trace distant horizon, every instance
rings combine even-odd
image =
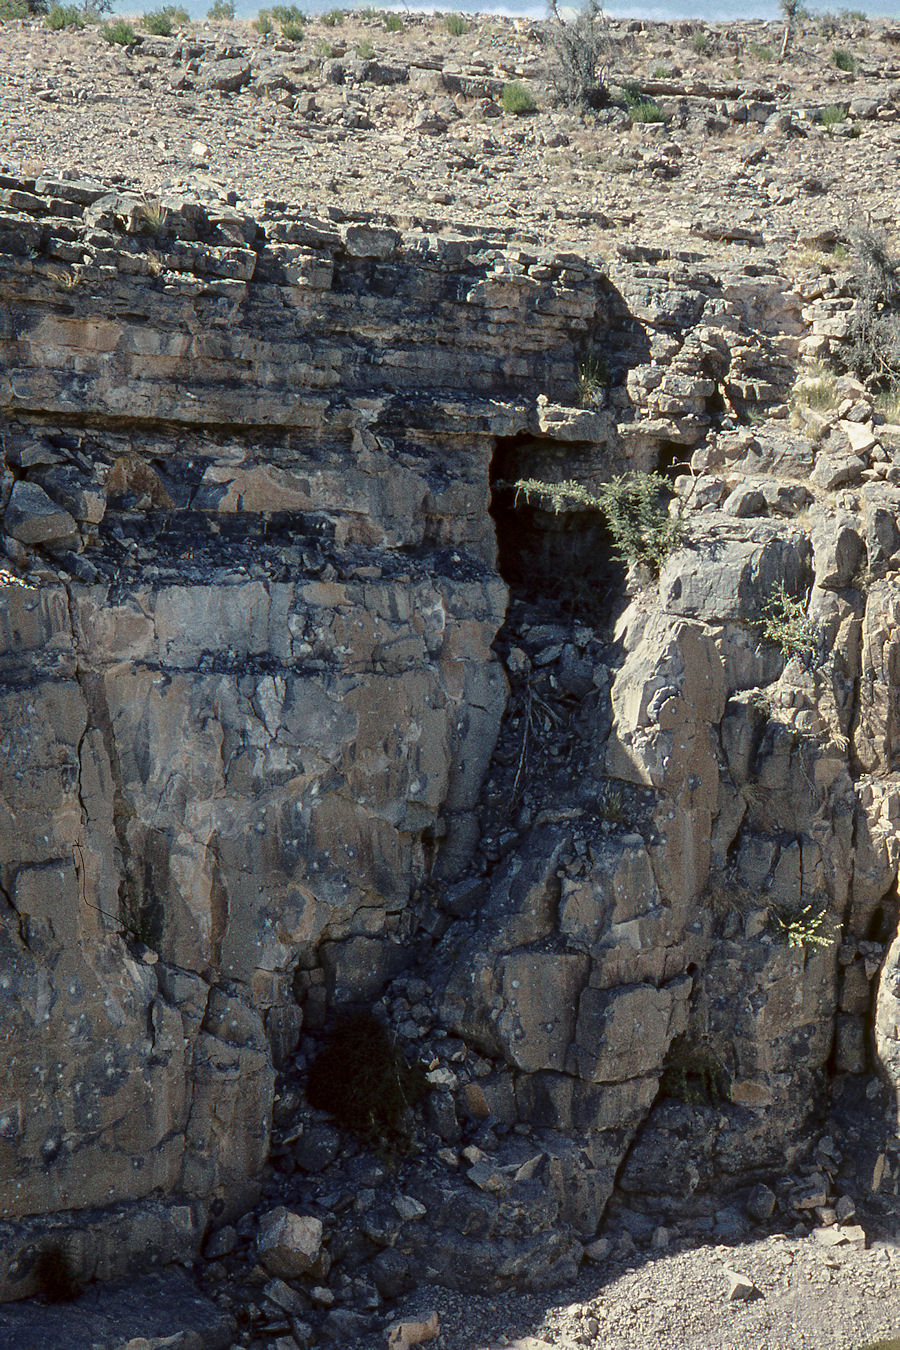
[[[612,0],[603,7],[608,16],[615,19],[641,19],[652,22],[702,21],[708,23],[728,23],[746,21],[782,21],[778,0],[669,0],[652,0],[648,3],[640,3],[636,0]],[[470,16],[525,18],[537,21],[548,18],[547,0],[497,0],[481,3],[477,0],[455,0],[443,4],[435,0],[387,0],[373,7],[386,11],[413,14],[460,12]],[[826,5],[811,10],[811,14],[863,12],[871,19],[892,19],[900,17],[900,0],[876,11],[860,6],[843,6],[833,9]],[[349,12],[362,8],[363,4],[336,4],[331,0],[313,0],[307,4],[301,3],[297,6],[311,17],[337,8]],[[151,0],[143,7],[136,6],[133,0],[119,0],[113,7],[118,14],[137,15],[160,7],[166,0]],[[235,17],[244,21],[254,18],[261,8],[272,7],[250,0],[237,0]],[[212,0],[183,0],[183,5],[194,22],[205,19]]]

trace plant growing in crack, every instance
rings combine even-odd
[[[535,498],[547,501],[554,515],[566,510],[590,509],[600,511],[605,517],[613,539],[615,552],[626,562],[645,565],[655,577],[666,558],[684,543],[685,533],[680,513],[670,516],[665,499],[669,485],[663,474],[655,472],[635,472],[617,477],[594,492],[572,479],[553,483],[533,479],[521,479],[514,484],[517,500],[520,493],[528,500]]]
[[[790,595],[782,581],[764,606],[762,618],[756,621],[756,625],[760,630],[762,638],[778,647],[786,660],[796,657],[806,664],[810,663],[819,650],[821,637],[817,626],[806,612],[806,603]]]
[[[811,948],[818,950],[834,946],[837,940],[833,924],[824,905],[815,901],[796,908],[780,905],[771,906],[767,928],[774,939],[792,948]]]

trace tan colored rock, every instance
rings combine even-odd
[[[440,1333],[440,1323],[438,1313],[434,1311],[424,1318],[418,1320],[412,1319],[395,1322],[388,1327],[386,1334],[389,1350],[408,1350],[413,1346],[425,1343],[436,1338]]]
[[[294,1213],[282,1206],[264,1214],[260,1219],[256,1242],[259,1259],[268,1271],[279,1278],[290,1279],[305,1274],[315,1265],[322,1248],[323,1226],[319,1219]]]

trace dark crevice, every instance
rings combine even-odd
[[[576,476],[579,448],[523,433],[498,440],[491,466],[491,514],[495,525],[498,549],[498,569],[514,594],[526,602],[551,604],[558,618],[579,619],[592,624],[609,624],[617,597],[622,595],[625,568],[614,555],[611,536],[600,511],[578,510],[555,513],[516,491],[515,482],[530,477],[552,482]]]

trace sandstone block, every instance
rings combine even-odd
[[[76,522],[70,513],[58,504],[36,483],[20,480],[13,485],[4,520],[4,530],[21,543],[30,545],[47,543],[77,534]]]
[[[284,1207],[279,1207],[261,1216],[257,1238],[257,1251],[261,1262],[270,1273],[283,1279],[290,1279],[309,1272],[319,1257],[322,1247],[323,1223],[317,1218],[295,1214]]]

